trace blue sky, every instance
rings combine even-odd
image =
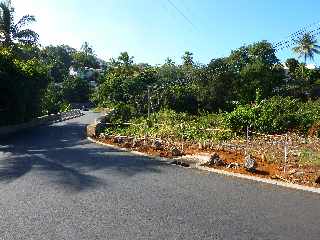
[[[12,0],[18,18],[28,13],[36,16],[37,22],[31,27],[40,34],[40,40],[43,45],[67,44],[78,49],[84,41],[88,41],[93,47],[98,56],[105,59],[118,56],[120,52],[127,51],[134,56],[137,62],[147,62],[153,64],[162,64],[167,57],[171,57],[175,62],[180,63],[182,54],[187,50],[193,52],[196,62],[207,63],[213,58],[227,56],[232,49],[261,40],[267,40],[271,42],[277,42],[286,38],[290,33],[294,32],[307,25],[320,21],[319,11],[320,7],[320,0],[189,0],[170,0],[192,23],[191,25],[171,4],[169,0],[36,0]],[[288,50],[277,53],[280,59],[295,56]],[[320,58],[316,58],[315,64],[320,64]]]

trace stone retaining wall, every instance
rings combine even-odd
[[[97,137],[102,133],[104,128],[105,128],[107,124],[105,123],[108,121],[110,113],[111,115],[112,113],[112,111],[111,111],[102,116],[96,118],[94,123],[87,126],[86,131],[87,137],[91,137],[93,138]]]

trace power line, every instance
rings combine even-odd
[[[168,3],[182,16],[190,25],[196,29],[198,28],[194,25],[194,24],[183,12],[183,11],[178,8],[171,0],[167,0]]]
[[[281,41],[274,44],[273,45],[276,51],[280,51],[291,47],[296,43],[301,36],[307,33],[312,34],[310,35],[316,36],[320,34],[320,22],[314,22],[314,23],[307,25],[306,26],[291,34],[285,39]]]

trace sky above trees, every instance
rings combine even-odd
[[[136,62],[147,62],[153,64],[163,63],[166,58],[171,57],[176,63],[181,63],[181,57],[186,50],[194,52],[195,60],[204,63],[208,63],[210,59],[229,55],[230,51],[243,45],[262,40],[273,42],[281,41],[291,33],[296,31],[305,26],[319,21],[317,10],[320,6],[320,2],[316,0],[301,1],[297,0],[258,0],[254,1],[250,0],[201,0],[197,1],[191,0],[161,0],[157,1],[147,0],[93,0],[89,1],[81,0],[12,0],[13,5],[16,9],[17,17],[27,14],[34,14],[38,20],[32,27],[40,36],[40,42],[44,45],[55,44],[68,44],[79,49],[83,41],[88,41],[94,48],[97,55],[102,58],[107,59],[118,56],[120,52],[127,51],[136,58]],[[290,49],[278,53],[278,57],[283,60],[294,55]],[[320,57],[315,57],[315,64],[320,65]]]

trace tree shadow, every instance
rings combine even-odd
[[[107,184],[104,177],[97,177],[95,171],[101,171],[106,173],[111,170],[125,177],[131,177],[140,173],[160,173],[160,168],[164,163],[145,157],[133,155],[129,153],[116,150],[111,148],[99,146],[91,143],[86,139],[84,130],[86,125],[74,122],[64,122],[66,123],[40,127],[20,133],[16,134],[5,140],[0,140],[0,152],[4,153],[0,157],[0,182],[11,182],[16,180],[33,171],[37,171],[50,179],[50,180],[64,188],[67,188],[73,191],[82,191],[89,188],[93,188]]]

